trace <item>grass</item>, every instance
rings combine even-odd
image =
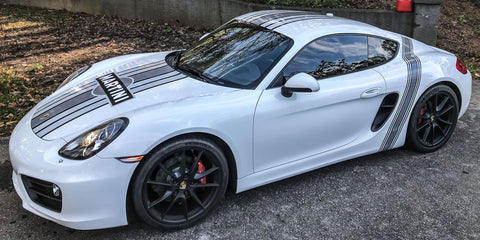
[[[36,72],[34,73],[41,71],[42,68],[43,70],[43,66],[39,64],[35,64],[37,65],[34,65],[28,68],[27,71],[32,72]]]

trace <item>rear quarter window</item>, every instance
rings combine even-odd
[[[383,64],[391,60],[395,57],[398,50],[398,43],[391,40],[374,37],[368,36],[368,66],[375,66]]]

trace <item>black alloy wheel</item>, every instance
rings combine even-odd
[[[456,125],[459,110],[458,107],[458,100],[454,91],[449,87],[445,85],[436,85],[425,92],[420,98],[414,108],[410,119],[407,137],[407,144],[412,148],[420,152],[432,152],[443,146],[448,140],[453,132]]]
[[[218,204],[225,194],[228,180],[228,173],[227,162],[223,153],[216,144],[204,138],[183,138],[169,142],[155,151],[143,161],[138,167],[133,178],[132,199],[136,213],[143,221],[154,227],[166,229],[177,229],[191,226],[209,214]]]

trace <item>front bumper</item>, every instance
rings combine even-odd
[[[13,169],[12,178],[15,189],[22,200],[23,207],[33,213],[57,223],[75,229],[96,229],[127,225],[126,202],[128,187],[131,177],[138,163],[123,163],[113,158],[106,159],[95,156],[89,159],[80,161],[65,159],[58,155],[58,151],[66,142],[62,140],[45,141],[35,136],[31,130],[29,122],[31,112],[17,125],[10,139],[10,158]],[[21,175],[27,176],[54,183],[60,187],[62,195],[62,207],[60,212],[53,211],[33,201],[29,196],[22,181]]]

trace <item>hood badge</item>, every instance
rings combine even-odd
[[[44,114],[41,118],[40,116],[40,120],[43,120],[49,117],[49,115],[51,114],[48,113]]]
[[[133,78],[127,77],[119,77],[116,73],[111,73],[100,77],[96,79],[99,84],[100,85],[93,89],[92,94],[99,96],[106,95],[111,104],[115,105],[133,98],[134,96],[128,88],[133,82]]]

